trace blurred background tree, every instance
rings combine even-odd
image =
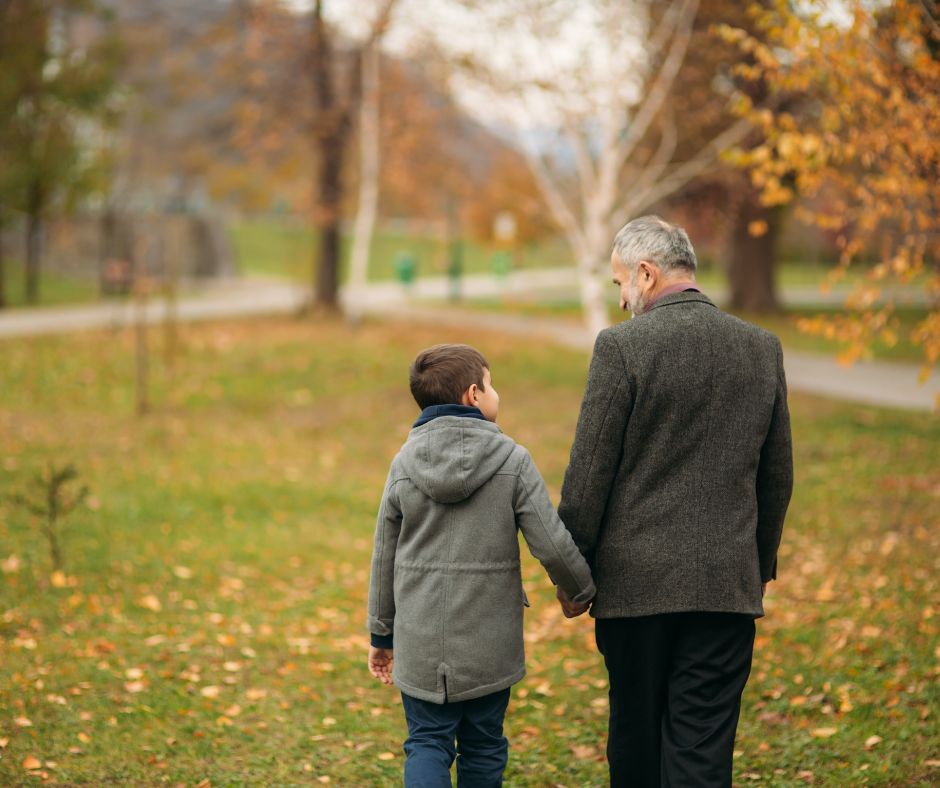
[[[748,169],[765,207],[781,206],[796,201],[797,218],[837,233],[842,258],[832,277],[835,282],[858,260],[870,263],[865,278],[850,296],[845,314],[803,320],[803,328],[846,342],[845,358],[853,361],[880,339],[890,344],[897,340],[896,322],[892,318],[897,304],[890,288],[919,282],[933,308],[911,329],[911,339],[923,347],[926,370],[940,358],[940,108],[940,24],[935,3],[900,0],[885,6],[852,1],[835,10],[798,6],[778,0],[768,8],[753,4],[750,12],[761,38],[739,28],[725,28],[725,39],[739,44],[750,60],[735,67],[738,77],[764,84],[773,96],[800,95],[803,109],[798,118],[784,107],[758,108],[745,98],[738,110],[760,128],[765,141],[747,150],[734,151],[732,161]],[[806,199],[824,198],[808,205]]]
[[[72,207],[78,199],[101,190],[105,159],[102,147],[102,130],[115,121],[116,109],[112,100],[120,48],[110,15],[92,0],[4,0],[0,5],[0,137],[4,153],[0,157],[0,228],[8,211],[20,211],[26,215],[25,301],[35,304],[39,299],[42,223],[53,206]]]

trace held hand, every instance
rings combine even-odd
[[[559,586],[556,589],[556,597],[560,603],[563,613],[566,618],[574,618],[579,616],[586,612],[590,607],[590,603],[581,603],[572,601]]]
[[[393,650],[370,646],[368,660],[368,664],[369,672],[376,678],[380,680],[383,684],[392,685]]]

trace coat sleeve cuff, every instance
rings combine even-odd
[[[370,633],[371,637],[371,645],[376,648],[393,649],[393,635],[378,635],[374,633]]]

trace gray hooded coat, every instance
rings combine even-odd
[[[588,602],[596,592],[586,563],[554,510],[541,477],[527,452],[491,422],[455,416],[442,416],[412,430],[393,461],[380,506],[375,536],[368,609],[368,627],[374,635],[394,635],[393,681],[406,695],[437,703],[473,699],[508,687],[524,677],[523,608],[527,603],[522,586],[517,531],[521,531],[533,555],[542,562],[553,582],[575,601]]]

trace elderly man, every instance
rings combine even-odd
[[[695,285],[696,254],[684,230],[650,215],[630,222],[617,233],[611,260],[614,282],[620,289],[621,308],[631,310],[634,318],[601,332],[596,342],[558,512],[591,566],[598,592],[592,605],[597,643],[610,677],[610,716],[607,752],[613,786],[731,786],[733,746],[742,693],[750,671],[756,619],[764,614],[762,600],[767,582],[776,577],[776,556],[792,486],[791,440],[781,345],[774,335],[720,311]],[[580,614],[587,608],[560,597],[567,616]]]

